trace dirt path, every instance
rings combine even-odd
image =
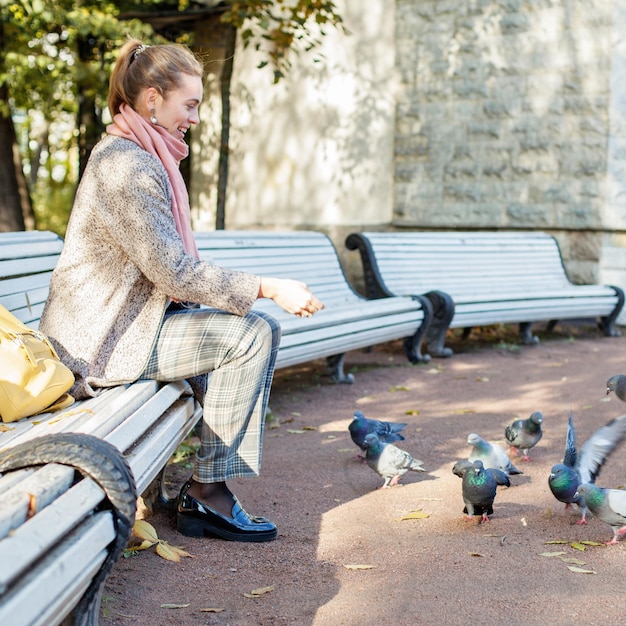
[[[262,476],[231,485],[249,512],[270,517],[279,526],[279,539],[267,544],[240,544],[211,539],[191,539],[177,535],[170,515],[160,512],[149,518],[161,537],[195,555],[179,564],[167,562],[151,550],[119,562],[104,593],[102,626],[288,625],[301,626],[373,625],[558,624],[620,624],[626,613],[626,543],[576,550],[569,544],[579,540],[609,540],[613,534],[609,526],[592,516],[586,528],[576,525],[580,511],[565,508],[553,498],[546,483],[551,468],[563,455],[568,410],[573,410],[580,445],[598,427],[626,410],[621,400],[605,395],[605,381],[612,373],[626,373],[626,338],[607,339],[591,331],[564,329],[555,339],[542,338],[540,346],[516,349],[515,336],[489,330],[468,343],[454,337],[455,357],[418,366],[408,365],[396,343],[369,353],[349,354],[346,368],[357,376],[354,386],[332,385],[324,374],[323,362],[277,374],[271,402],[274,420],[266,435]],[[463,518],[460,479],[450,472],[455,460],[468,457],[467,435],[473,431],[490,440],[502,442],[505,425],[517,417],[528,417],[533,410],[543,411],[545,435],[527,463],[514,461],[525,472],[497,494],[494,514],[488,524],[474,525]],[[405,475],[402,486],[378,491],[382,481],[371,469],[355,460],[356,450],[346,429],[356,408],[369,417],[409,422],[402,447],[424,462],[427,473]],[[613,487],[626,484],[626,443],[609,458],[597,484]],[[590,575],[572,571],[561,557],[541,554],[561,551]],[[401,521],[403,516],[420,509],[430,517]],[[246,597],[252,590],[273,587],[258,597]],[[175,485],[189,472],[177,469]]]

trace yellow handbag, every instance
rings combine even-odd
[[[75,399],[66,393],[74,383],[74,376],[70,369],[62,363],[49,340],[43,334],[31,329],[15,317],[4,307],[0,304],[0,417],[3,422],[12,422],[21,418],[52,410],[56,410],[71,405]]]

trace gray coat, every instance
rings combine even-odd
[[[240,315],[246,314],[258,296],[260,278],[254,275],[223,269],[185,253],[182,241],[176,230],[171,210],[171,188],[165,169],[160,161],[133,142],[122,138],[107,136],[94,148],[78,188],[67,230],[64,248],[51,280],[50,292],[40,323],[40,330],[50,337],[62,360],[76,375],[76,383],[71,391],[78,398],[96,395],[98,388],[136,381],[145,368],[170,298],[212,306]]]

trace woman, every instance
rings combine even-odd
[[[223,269],[199,259],[191,227],[188,196],[178,165],[189,152],[183,137],[191,125],[199,123],[198,110],[203,95],[202,66],[186,47],[173,44],[149,46],[134,39],[123,45],[111,76],[108,105],[113,119],[105,137],[94,147],[78,188],[67,230],[64,248],[52,278],[49,297],[39,327],[51,338],[64,362],[73,370],[77,380],[71,392],[79,398],[97,395],[99,389],[146,378],[167,381],[198,377],[211,372],[203,399],[203,428],[192,477],[178,495],[177,529],[187,536],[216,536],[235,541],[267,541],[275,538],[278,530],[270,520],[248,515],[226,485],[228,479],[259,474],[263,425],[280,337],[280,325],[270,316],[250,310],[257,298],[270,298],[289,313],[308,317],[323,307],[304,283]]]

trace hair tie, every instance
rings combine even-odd
[[[142,53],[146,50],[148,46],[141,44],[140,46],[135,49],[133,57],[135,59]]]

